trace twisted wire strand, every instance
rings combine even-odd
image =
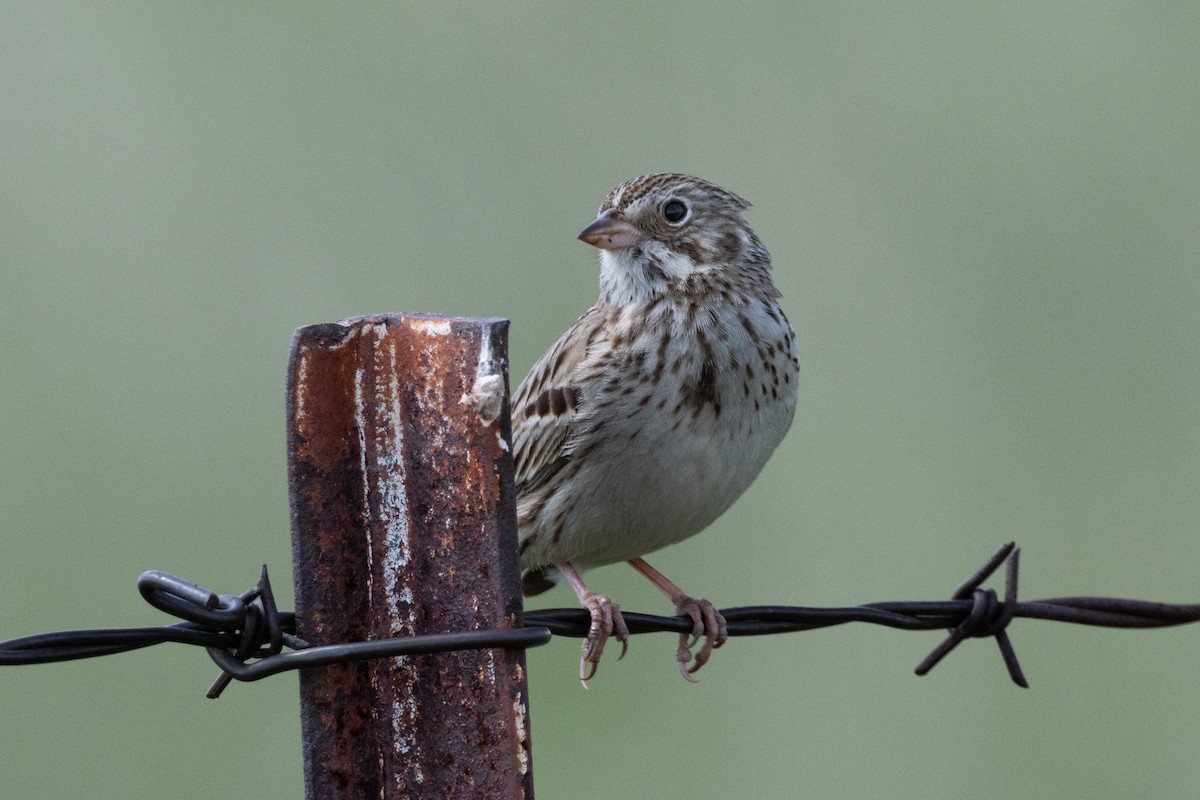
[[[105,656],[171,642],[203,647],[222,672],[208,691],[208,697],[218,697],[231,680],[250,681],[301,668],[379,658],[497,647],[531,647],[546,644],[553,636],[586,637],[591,619],[584,609],[570,608],[525,611],[523,628],[464,631],[316,646],[296,637],[295,614],[277,610],[265,565],[257,584],[239,595],[221,595],[166,572],[148,571],[139,576],[138,589],[149,604],[184,621],[170,626],[64,631],[32,635],[0,642],[0,666],[47,663]],[[1006,631],[1013,619],[1024,618],[1112,628],[1162,628],[1200,621],[1200,604],[1178,604],[1089,596],[1020,601],[1017,595],[1020,549],[1009,541],[946,600],[877,602],[851,607],[751,606],[722,609],[730,636],[755,636],[808,631],[856,622],[914,631],[946,630],[950,633],[914,670],[923,676],[967,638],[995,638],[1012,681],[1022,687],[1028,686]],[[659,632],[689,633],[694,625],[690,617],[623,613],[631,634]],[[1004,597],[981,585],[1003,565],[1005,569]]]

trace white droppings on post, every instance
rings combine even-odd
[[[354,383],[354,413],[359,459],[359,467],[362,484],[362,509],[363,519],[371,519],[371,489],[367,461],[366,432],[366,406],[364,386],[365,370],[361,366],[356,369]],[[373,568],[373,551],[368,537],[366,555],[367,560],[366,579],[368,596],[371,596]]]
[[[293,414],[295,423],[300,423],[306,420],[305,400],[308,393],[302,389],[307,386],[309,369],[310,365],[306,350],[301,350],[296,360],[295,389],[292,394],[293,400]]]
[[[493,371],[492,363],[493,359],[493,350],[491,338],[491,328],[484,326],[481,331],[481,337],[480,352],[477,370],[477,378],[485,374],[491,374]]]
[[[403,753],[412,752],[416,747],[416,726],[412,724],[405,724],[405,719],[415,720],[417,711],[414,699],[410,696],[394,702],[393,724],[396,735],[396,751]]]
[[[513,702],[512,708],[513,710],[516,738],[520,746],[516,750],[520,774],[525,775],[529,770],[529,754],[526,746],[528,734],[524,723],[527,717],[527,708],[522,694],[518,692]]]
[[[397,371],[388,366],[396,357],[394,340],[386,336],[387,325],[378,325],[377,332],[381,346],[376,349],[376,374],[390,376],[386,387],[376,387],[377,439],[376,444],[379,505],[375,515],[384,528],[386,544],[382,570],[384,578],[388,625],[393,636],[412,635],[417,626],[411,586],[401,582],[401,577],[410,560],[411,551],[409,511],[404,466],[404,442],[400,383]],[[418,730],[419,709],[416,699],[414,673],[410,670],[399,670],[406,677],[404,691],[392,702],[391,717],[393,749],[397,754],[420,764]],[[419,784],[424,780],[423,772],[417,768],[414,777]]]
[[[503,407],[504,391],[503,376],[491,374],[477,377],[471,390],[460,398],[460,404],[467,405],[473,408],[482,424],[488,426],[495,422],[499,417]]]
[[[473,407],[482,425],[489,426],[498,419],[503,409],[504,393],[504,384],[503,375],[497,372],[497,366],[493,353],[490,328],[483,329],[475,380],[471,390],[460,398],[459,403]],[[501,437],[501,446],[506,448]]]
[[[411,319],[410,323],[413,329],[431,336],[446,336],[451,334],[452,330],[450,321],[445,319],[438,320],[420,319]]]
[[[415,723],[418,711],[415,701],[411,692],[407,692],[407,698],[394,700],[392,704],[391,722],[393,733],[393,747],[396,753],[407,756],[413,754],[418,748],[417,733],[418,727]],[[423,780],[418,772],[418,781]],[[406,719],[411,720],[409,724],[404,723]]]
[[[382,566],[390,632],[395,636],[410,635],[416,626],[415,612],[411,602],[411,591],[401,590],[401,574],[409,562],[411,553],[409,512],[403,464],[404,443],[400,384],[396,370],[390,368],[389,363],[395,360],[395,343],[387,334],[387,325],[375,325],[376,343],[374,351],[376,375],[390,375],[386,386],[376,386],[374,394],[374,418],[377,422],[375,447],[376,459],[374,472],[377,482],[374,493],[379,502],[374,514],[384,528],[386,544]]]

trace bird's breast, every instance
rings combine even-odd
[[[790,426],[796,403],[798,368],[794,336],[782,314],[745,306],[690,313],[684,311],[613,353],[616,362],[600,369],[609,378],[585,385],[578,433],[570,448],[579,465],[569,495],[577,498],[579,511],[563,532],[577,552],[563,556],[581,563],[605,563],[632,558],[685,539],[706,527],[730,506],[754,480]]]

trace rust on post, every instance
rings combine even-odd
[[[522,625],[510,421],[507,403],[507,321],[408,314],[364,317],[298,329],[293,340],[288,377],[288,451],[298,635],[314,645]],[[495,649],[382,659],[303,670],[300,676],[306,797],[310,800],[337,798],[532,798],[532,784],[524,651]]]

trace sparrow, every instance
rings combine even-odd
[[[644,560],[642,556],[695,535],[719,517],[755,479],[791,425],[797,400],[799,363],[796,337],[779,303],[768,252],[744,218],[749,202],[701,178],[662,172],[638,177],[615,187],[578,238],[599,250],[599,299],[537,361],[513,396],[512,411],[522,589],[526,596],[538,595],[564,578],[592,618],[580,657],[580,679],[586,683],[595,673],[608,638],[615,637],[627,650],[629,631],[616,602],[587,588],[582,575],[594,567],[625,561],[657,586],[692,624],[692,632],[681,634],[675,658],[687,681],[727,639],[726,621],[709,600],[690,596]]]

